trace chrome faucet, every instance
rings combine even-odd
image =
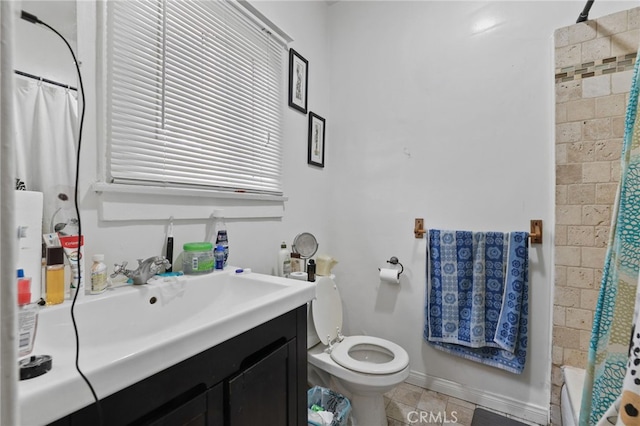
[[[114,279],[118,274],[122,274],[133,280],[133,284],[138,285],[146,284],[147,281],[156,274],[162,272],[171,266],[171,262],[163,256],[154,256],[144,260],[140,259],[137,259],[138,263],[138,268],[135,270],[126,269],[127,263],[125,260],[120,265],[116,264],[114,266],[114,272],[110,275]]]

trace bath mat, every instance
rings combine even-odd
[[[485,410],[480,408],[475,408],[472,421],[471,426],[527,426],[526,424],[503,416],[499,414]]]

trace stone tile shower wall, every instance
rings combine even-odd
[[[555,275],[555,294],[553,318],[551,425],[560,425],[560,392],[563,381],[560,366],[567,365],[585,368],[593,318],[609,235],[610,224],[620,173],[620,156],[624,130],[625,115],[634,64],[640,38],[640,7],[560,29],[555,32],[556,170]]]

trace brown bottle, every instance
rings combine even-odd
[[[307,266],[308,281],[315,282],[316,266],[314,259],[310,259]]]

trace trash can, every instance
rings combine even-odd
[[[332,390],[318,386],[315,386],[308,390],[308,424],[315,426],[346,426],[351,409],[351,404],[347,398],[340,394]]]

